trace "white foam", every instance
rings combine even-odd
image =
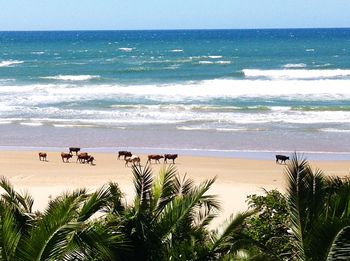
[[[350,129],[343,129],[327,128],[322,128],[324,129],[319,129],[319,131],[325,132],[329,132],[344,133],[350,133]]]
[[[19,124],[27,126],[31,126],[36,127],[37,126],[41,126],[44,124],[40,122],[22,122]]]
[[[286,64],[281,67],[285,68],[305,68],[306,66],[306,64],[302,63],[288,63],[290,64]]]
[[[328,79],[346,77],[350,77],[350,70],[342,69],[325,70],[321,70],[313,69],[315,70],[296,69],[274,70],[270,70],[248,69],[244,69],[243,72],[246,77],[251,78],[257,78],[261,77],[271,79],[305,79],[303,80],[310,79]]]
[[[96,125],[80,124],[51,124],[55,127],[60,128],[68,128],[83,127],[96,127]]]
[[[52,104],[64,102],[77,102],[100,99],[126,99],[128,100],[138,98],[168,102],[179,102],[185,99],[198,100],[217,98],[263,98],[263,99],[276,97],[289,99],[316,100],[339,100],[350,99],[350,80],[275,80],[232,80],[219,79],[196,82],[190,82],[183,84],[155,85],[137,85],[123,86],[119,85],[87,84],[76,85],[70,84],[46,84],[20,85],[3,85],[0,89],[0,103],[7,106],[36,106],[42,104]]]
[[[46,53],[43,51],[33,51],[35,52],[31,52],[31,54],[36,54],[41,55]]]
[[[220,55],[211,55],[207,57],[213,59],[219,59],[223,57]]]
[[[316,49],[308,48],[310,49],[305,49],[306,52],[314,52],[315,50]]]
[[[214,62],[217,64],[231,64],[231,61],[216,61],[218,62]]]
[[[93,75],[56,75],[58,76],[54,76],[40,77],[43,79],[63,80],[64,81],[85,81],[93,79],[96,79],[100,77],[101,76]]]
[[[210,128],[200,127],[195,127],[183,126],[179,126],[175,128],[179,130],[191,131],[195,130],[204,131],[210,130]]]
[[[170,50],[170,52],[183,52],[183,50],[181,49],[172,49],[174,50]]]
[[[198,61],[198,64],[212,64],[215,62],[209,61]]]
[[[125,47],[120,47],[122,48],[118,48],[118,50],[126,52],[130,52],[133,51],[133,48]]]
[[[4,120],[0,120],[0,125],[11,124],[12,122],[13,121]]]
[[[1,61],[0,63],[0,67],[8,67],[13,65],[20,64],[24,63],[24,61],[12,60],[4,60],[6,61]]]

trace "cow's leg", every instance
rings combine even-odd
[[[174,161],[176,159],[172,159],[173,163],[174,164],[175,164]]]

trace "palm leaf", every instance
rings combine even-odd
[[[1,177],[0,180],[0,186],[6,193],[2,195],[3,200],[4,200],[9,204],[15,208],[16,208],[22,212],[29,213],[33,212],[32,211],[33,202],[34,202],[32,197],[27,193],[23,196],[16,192],[11,184],[5,177]]]
[[[327,258],[327,261],[346,260],[350,260],[350,226],[346,227],[344,227],[336,236],[333,242]]]
[[[8,208],[4,210],[1,214],[1,218],[0,233],[1,243],[0,252],[1,260],[14,260],[15,258],[15,253],[17,249],[18,242],[20,241],[22,234],[19,227],[18,228],[17,224],[13,210]]]
[[[79,212],[79,216],[77,219],[78,222],[85,221],[98,211],[103,209],[108,203],[112,196],[111,194],[110,187],[108,186],[103,186],[103,187],[99,189],[93,193],[89,195],[87,199],[84,200],[84,203]]]
[[[157,178],[153,183],[152,192],[152,204],[151,209],[155,211],[155,217],[157,217],[171,200],[175,197],[174,183],[175,179],[176,169],[174,165],[170,165],[166,167],[163,166],[161,169]]]
[[[21,247],[22,251],[22,255],[24,259],[37,260],[57,259],[57,256],[61,256],[64,252],[69,243],[69,239],[68,235],[78,229],[83,225],[79,222],[75,222],[74,220],[77,216],[77,211],[84,198],[85,194],[83,191],[75,191],[74,193],[66,194],[51,201],[49,206],[41,218],[33,228]]]
[[[239,240],[244,238],[241,233],[244,227],[246,219],[256,212],[250,211],[236,214],[235,216],[231,216],[228,221],[225,222],[224,227],[221,231],[217,231],[213,234],[212,241],[212,245],[209,251],[213,253],[217,252],[220,253],[224,253],[230,250],[230,251],[240,249],[237,245]]]
[[[217,203],[215,196],[209,196],[211,195],[204,196],[214,182],[216,178],[205,181],[186,195],[180,196],[175,197],[170,203],[168,203],[159,217],[159,231],[163,238],[168,236],[172,232],[175,230],[178,225],[188,217],[194,209],[194,207],[204,204],[208,206],[215,206]]]
[[[134,178],[133,180],[136,193],[135,201],[134,202],[136,209],[141,212],[149,209],[151,197],[151,192],[153,179],[152,178],[152,171],[149,165],[147,165],[143,168],[140,166],[133,165],[132,167],[132,171]]]

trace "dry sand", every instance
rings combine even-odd
[[[76,157],[74,156],[69,163],[63,163],[58,152],[48,152],[48,162],[39,161],[37,152],[9,151],[0,151],[0,162],[1,174],[9,179],[18,191],[28,190],[35,198],[34,209],[43,210],[50,197],[54,197],[65,191],[83,187],[87,187],[92,190],[110,181],[117,182],[124,193],[128,202],[132,199],[134,193],[133,189],[131,169],[124,166],[124,160],[116,160],[116,154],[108,153],[93,153],[96,160],[96,166],[75,163]],[[226,218],[232,213],[247,210],[246,198],[248,194],[263,193],[262,188],[268,189],[277,189],[283,192],[285,179],[284,171],[285,165],[276,164],[274,160],[259,160],[228,158],[180,156],[176,161],[176,166],[180,174],[184,174],[198,182],[217,176],[217,179],[210,192],[219,196],[223,207],[222,215],[219,220]],[[350,161],[318,161],[311,163],[313,167],[322,169],[327,174],[331,175],[346,176],[350,171]],[[151,164],[155,174],[163,164]],[[141,154],[141,160],[144,165],[147,157]]]

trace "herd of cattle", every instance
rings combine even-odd
[[[61,158],[64,163],[68,163],[69,159],[73,157],[73,152],[75,152],[76,159],[76,163],[89,164],[94,165],[95,158],[91,155],[85,152],[80,152],[81,149],[76,147],[69,147],[69,153],[61,152]],[[119,151],[117,159],[123,158],[125,162],[125,167],[129,166],[129,163],[133,165],[141,165],[141,160],[139,156],[133,154],[129,151]],[[172,160],[172,163],[175,164],[175,159],[178,159],[178,154],[167,154],[161,155],[157,154],[148,155],[147,163],[152,163],[152,159],[156,163],[160,163],[160,159],[164,159],[164,163],[168,163],[168,160]],[[276,163],[285,164],[289,157],[284,155],[276,155]],[[43,152],[39,152],[39,161],[47,161],[47,153]]]
[[[73,158],[73,153],[74,151],[76,158],[77,156],[76,163],[89,164],[94,165],[95,158],[91,155],[85,152],[80,152],[81,149],[77,147],[70,147],[69,149],[69,153],[65,152],[61,152],[61,158],[64,163],[69,163],[69,159]],[[119,150],[117,159],[119,160],[122,155],[125,162],[125,166],[128,167],[129,163],[133,165],[141,165],[141,160],[139,156],[135,155],[128,151],[120,151]],[[155,163],[160,163],[160,159],[164,159],[164,163],[167,163],[168,160],[172,160],[172,163],[175,164],[175,160],[178,156],[178,154],[168,154],[160,155],[156,154],[154,155],[148,155],[148,158],[147,163],[152,163],[152,159]],[[47,161],[47,153],[43,152],[39,152],[39,160],[42,161]]]

